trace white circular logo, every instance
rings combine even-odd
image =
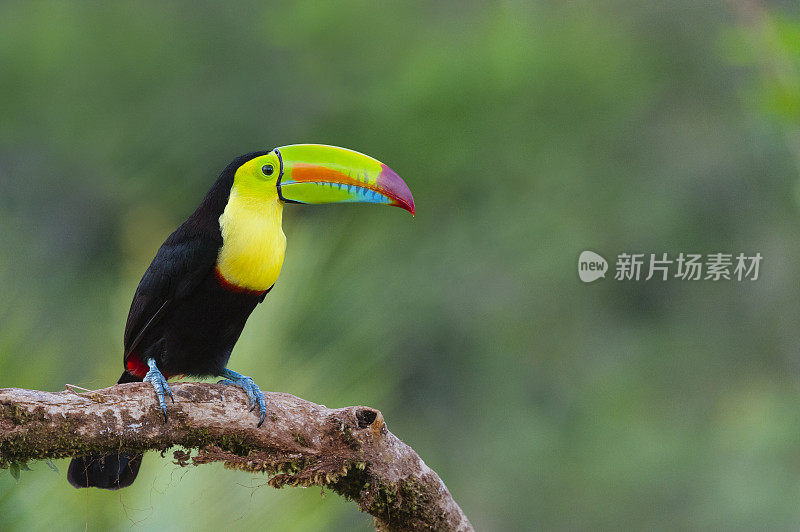
[[[604,278],[608,268],[608,263],[602,256],[592,251],[586,250],[581,253],[578,260],[578,274],[581,280],[586,283],[592,282],[600,278]]]

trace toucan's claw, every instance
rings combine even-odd
[[[259,388],[254,382],[252,378],[240,374],[226,368],[220,376],[225,377],[225,379],[218,382],[220,384],[233,385],[244,389],[248,396],[248,404],[250,407],[249,411],[253,411],[258,407],[260,415],[258,427],[262,425],[266,416],[266,408],[264,395]]]
[[[165,400],[165,395],[169,395],[174,405],[174,397],[166,379],[156,366],[155,360],[151,358],[146,362],[150,368],[143,380],[145,382],[149,382],[153,385],[159,401],[160,408],[163,414],[165,424],[167,421],[167,416]]]

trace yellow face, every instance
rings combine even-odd
[[[281,227],[282,205],[277,192],[277,183],[280,173],[280,161],[275,151],[259,156],[243,164],[235,171],[234,180],[226,207],[219,220],[223,243],[217,259],[218,273],[229,283],[248,290],[261,291],[268,289],[278,277],[283,261],[286,243]]]
[[[259,156],[245,163],[236,170],[232,189],[243,198],[259,201],[278,199],[276,183],[280,173],[280,161],[275,151],[271,152],[265,155]]]
[[[342,148],[322,145],[292,145],[278,148],[249,160],[236,169],[227,204],[218,221],[223,242],[217,258],[217,272],[226,283],[252,291],[263,291],[272,286],[280,272],[285,254],[286,239],[281,227],[283,202],[316,204],[354,202],[395,205],[414,213],[413,196],[404,181],[389,167],[366,155]]]

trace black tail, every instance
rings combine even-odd
[[[69,466],[67,477],[71,485],[77,488],[95,487],[105,489],[114,490],[130,486],[134,481],[138,473],[143,454],[118,454],[116,455],[86,455],[73,458]],[[133,382],[139,382],[142,380],[124,371],[117,384]]]
[[[130,486],[134,481],[138,473],[143,454],[119,454],[102,456],[96,455],[88,455],[73,458],[70,463],[67,475],[68,480],[73,487],[80,488],[95,487],[105,489],[114,490]]]

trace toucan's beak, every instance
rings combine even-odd
[[[283,201],[312,204],[354,202],[384,204],[398,206],[414,214],[414,201],[410,189],[397,173],[384,164],[362,153],[334,146],[307,144],[299,144],[275,148],[281,162],[280,175],[277,181],[278,195]]]

